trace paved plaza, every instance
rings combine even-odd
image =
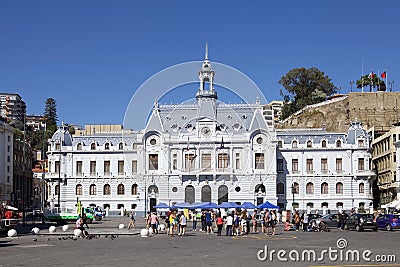
[[[111,217],[90,225],[89,234],[96,234],[96,238],[74,240],[67,237],[73,232],[73,225],[69,225],[69,230],[64,233],[59,225],[55,234],[50,235],[48,231],[48,225],[38,226],[43,228],[39,234],[35,236],[28,232],[33,226],[19,227],[19,236],[15,238],[0,237],[0,266],[141,266],[293,266],[400,266],[400,231],[357,232],[333,229],[329,232],[283,232],[283,225],[277,226],[277,236],[267,236],[259,233],[235,237],[218,236],[214,234],[208,235],[202,232],[189,230],[185,237],[173,236],[167,236],[165,232],[145,238],[141,237],[139,233],[144,226],[144,218],[137,218],[137,230],[126,229],[129,219],[125,217]],[[350,249],[359,251],[360,261],[346,261],[346,255]],[[376,255],[383,256],[392,261],[383,263],[375,260]],[[363,260],[362,253],[368,249],[373,254],[367,254],[369,262]],[[316,261],[308,258],[309,251],[316,251]],[[283,260],[279,260],[277,255],[279,250],[284,250],[287,254],[280,254]],[[296,254],[293,250],[299,252],[299,260],[295,262]],[[126,224],[124,230],[117,227],[122,223]],[[328,250],[324,255],[321,250]],[[263,251],[267,251],[267,259]],[[304,253],[305,260],[301,260]],[[396,257],[395,262],[391,254]]]

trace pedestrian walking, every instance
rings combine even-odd
[[[175,211],[172,211],[169,217],[170,226],[169,229],[169,235],[172,236],[173,236],[174,228],[174,224],[176,216]]]
[[[192,230],[195,231],[196,231],[197,227],[197,211],[193,211],[195,212],[192,214]]]
[[[212,215],[210,210],[209,210],[205,212],[206,225],[207,229],[206,230],[207,234],[212,233]]]
[[[224,223],[223,219],[219,214],[217,218],[216,217],[217,232],[217,236],[221,236],[222,232],[223,225]]]
[[[202,211],[201,216],[201,231],[206,231],[206,220],[205,211]]]
[[[232,227],[233,229],[233,219],[232,214],[228,214],[227,218],[226,219],[226,236],[232,236],[233,234]]]
[[[152,212],[150,216],[150,223],[152,230],[153,228],[153,233],[158,234],[157,224],[158,222],[158,217],[156,213],[154,212]]]
[[[179,218],[179,222],[180,226],[179,228],[179,232],[178,236],[182,236],[185,235],[186,226],[187,224],[187,220],[186,216],[185,216],[183,211],[182,210]]]
[[[132,227],[134,230],[135,228],[135,224],[134,211],[132,210],[130,214],[130,220],[128,225],[128,229],[130,229]]]
[[[254,211],[251,217],[252,229],[253,233],[258,233],[257,228],[257,213],[258,212]]]
[[[305,212],[303,215],[303,222],[302,220],[303,227],[303,231],[308,231],[309,219],[309,217],[307,213]]]

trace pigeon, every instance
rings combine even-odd
[[[47,238],[47,242],[50,241],[50,238]]]
[[[59,236],[58,240],[62,240],[61,236],[60,238]]]
[[[32,242],[37,242],[38,241],[37,238],[34,237],[32,240],[34,241]]]

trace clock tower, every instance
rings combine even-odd
[[[208,138],[215,134],[216,120],[216,101],[218,98],[217,94],[213,87],[215,74],[214,70],[212,69],[210,61],[208,59],[208,44],[206,44],[205,54],[205,58],[202,64],[202,68],[199,72],[199,76],[200,84],[196,97],[198,104],[197,116],[198,120],[197,125],[197,129],[199,129],[199,135],[203,138]]]

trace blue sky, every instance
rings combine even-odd
[[[299,67],[316,67],[325,72],[344,94],[350,91],[350,81],[359,79],[363,63],[365,73],[387,70],[389,81],[395,81],[393,89],[398,92],[400,69],[400,40],[398,16],[400,12],[400,1],[181,1],[34,1],[23,1],[1,0],[0,8],[0,91],[20,94],[26,102],[29,114],[43,114],[45,98],[52,97],[57,101],[59,119],[73,124],[106,123],[122,123],[126,107],[137,88],[151,76],[167,67],[184,62],[202,60],[204,56],[204,43],[209,42],[209,60],[226,64],[238,69],[250,77],[264,93],[268,100],[281,99],[279,92],[282,88],[278,83],[279,79],[291,69]],[[187,95],[194,95],[198,87],[194,85],[184,90],[194,90]]]

